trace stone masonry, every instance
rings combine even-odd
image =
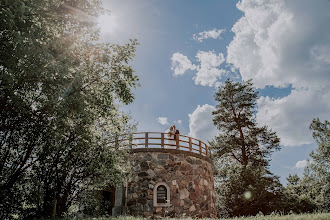
[[[201,217],[216,217],[214,184],[213,169],[212,164],[209,159],[193,153],[176,150],[156,149],[152,151],[136,151],[129,157],[132,162],[132,175],[128,182],[127,193],[127,205],[129,210],[129,214],[148,217],[166,216],[177,217],[184,216]],[[161,182],[166,183],[170,190],[170,206],[166,207],[153,207],[153,189],[156,184]]]

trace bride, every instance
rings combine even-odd
[[[174,136],[174,130],[172,125],[169,129],[169,132],[168,130],[164,132],[167,132],[167,138],[170,140],[167,140],[167,144],[170,144],[165,147],[168,149],[176,149],[176,140],[174,138],[175,134]]]

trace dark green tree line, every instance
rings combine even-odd
[[[125,45],[98,43],[99,32],[96,25],[96,17],[105,12],[99,0],[54,0],[50,1],[38,0],[0,0],[0,8],[0,142],[0,219],[9,218],[16,214],[20,216],[49,216],[56,205],[58,215],[64,214],[80,192],[93,184],[99,185],[118,181],[124,170],[117,164],[124,162],[123,153],[115,148],[112,143],[115,135],[125,133],[132,128],[129,123],[129,117],[120,111],[118,103],[127,104],[132,102],[134,98],[131,89],[136,87],[138,79],[128,62],[133,58],[137,42],[133,40]]]

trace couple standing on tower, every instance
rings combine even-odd
[[[180,133],[179,130],[176,129],[175,125],[174,125],[170,127],[167,135],[169,139],[168,140],[168,144],[171,145],[166,147],[173,149],[176,149],[176,138],[179,138]]]

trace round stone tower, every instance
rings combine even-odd
[[[127,207],[129,214],[148,217],[165,216],[178,217],[182,216],[203,217],[216,217],[214,181],[213,172],[213,164],[210,157],[210,149],[206,144],[199,140],[189,137],[181,135],[177,135],[174,139],[168,138],[166,133],[153,133],[149,132],[134,134],[132,144],[133,152],[129,158],[132,164],[132,173],[131,177],[128,181],[125,195],[126,199],[125,203]]]

